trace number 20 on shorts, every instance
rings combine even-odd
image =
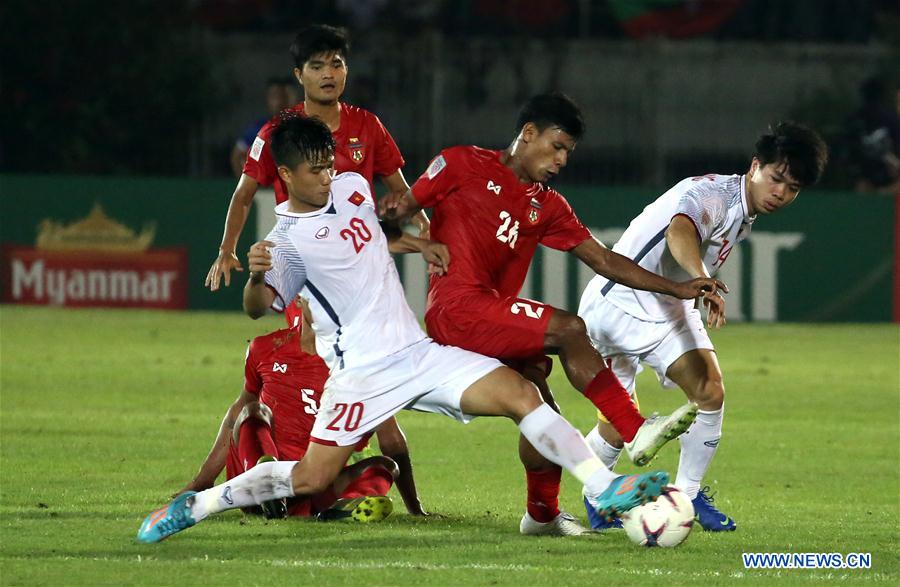
[[[356,402],[351,404],[343,403],[336,403],[334,409],[338,411],[337,415],[329,424],[326,428],[332,431],[340,431],[342,430],[350,432],[354,431],[359,427],[364,410],[364,405],[360,402]]]

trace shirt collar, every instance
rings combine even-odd
[[[740,187],[741,203],[743,211],[743,223],[748,224],[752,224],[755,220],[757,216],[756,215],[750,216],[749,213],[748,196],[746,186],[747,176],[745,174],[740,176]]]

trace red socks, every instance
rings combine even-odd
[[[551,469],[540,471],[532,471],[526,470],[527,492],[527,511],[534,520],[541,523],[546,523],[551,521],[560,513],[558,500],[559,496],[562,471],[561,467],[555,466]]]
[[[247,418],[240,426],[237,452],[242,466],[245,471],[256,465],[259,458],[264,455],[268,455],[278,458],[278,453],[272,435],[271,428],[264,422],[256,418]]]
[[[645,420],[637,409],[627,391],[621,384],[611,369],[607,368],[599,372],[587,386],[583,393],[615,428],[625,442],[630,442]]]

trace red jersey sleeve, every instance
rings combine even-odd
[[[568,251],[592,237],[591,233],[579,220],[566,200],[558,194],[554,194],[554,213],[552,221],[540,241],[543,245],[557,250]]]
[[[271,153],[268,142],[273,129],[273,121],[269,121],[261,128],[249,150],[243,169],[243,173],[253,178],[259,184],[263,186],[271,186],[277,177],[277,168]]]
[[[419,205],[424,208],[432,208],[457,188],[456,178],[464,164],[464,160],[456,149],[446,149],[433,159],[426,170],[417,180],[411,188],[412,193]]]
[[[373,171],[374,175],[384,177],[392,175],[404,166],[405,162],[400,151],[391,135],[376,116],[372,114],[369,123],[372,128],[372,135],[374,143],[374,164]]]
[[[258,396],[262,390],[263,382],[259,369],[258,359],[254,352],[255,348],[254,341],[248,345],[245,362],[245,372],[244,391]]]

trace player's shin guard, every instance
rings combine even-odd
[[[631,442],[644,420],[627,391],[618,380],[612,369],[606,368],[599,372],[586,387],[583,393],[615,428],[625,442]]]
[[[261,504],[266,501],[293,496],[292,470],[298,461],[278,461],[259,464],[244,473],[210,489],[197,493],[191,509],[192,517],[198,522],[212,514],[231,509],[248,507]]]
[[[686,493],[689,498],[694,499],[698,493],[703,478],[710,465],[718,446],[721,435],[724,406],[717,411],[707,411],[699,410],[695,421],[685,434],[680,437],[681,449],[679,466],[675,483],[677,487]]]
[[[519,424],[520,431],[538,452],[548,460],[566,469],[593,492],[598,494],[604,490],[615,477],[593,453],[578,430],[546,404],[542,404],[522,419]]]

